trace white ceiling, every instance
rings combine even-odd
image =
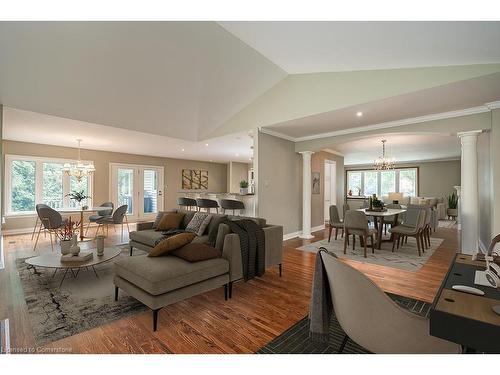
[[[194,142],[106,126],[46,115],[4,107],[3,139],[10,140],[69,147],[77,147],[76,139],[83,139],[82,148],[115,152],[182,159],[221,162],[236,161],[250,163],[249,159],[253,156],[252,139],[247,132],[238,133],[201,142]]]
[[[0,22],[0,103],[10,107],[105,125],[194,141],[201,139],[284,77],[286,73],[260,54],[214,22]]]
[[[490,75],[411,93],[337,110],[273,125],[265,128],[293,138],[299,138],[323,134],[334,131],[349,129],[398,120],[480,106],[500,99],[500,72]],[[358,111],[363,113],[362,117],[355,116]]]
[[[451,136],[431,134],[408,135],[392,134],[385,134],[382,136],[378,136],[359,139],[334,146],[336,151],[344,154],[344,165],[372,164],[382,153],[382,145],[381,140],[386,138],[386,156],[395,158],[397,163],[405,162],[429,160],[456,159],[460,157],[460,144],[459,139],[455,136]]]
[[[222,26],[243,41],[254,48],[290,74],[342,71],[385,69],[432,66],[478,64],[500,61],[500,22],[309,22],[286,21],[278,22],[255,21],[257,22],[220,22]]]

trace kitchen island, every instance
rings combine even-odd
[[[238,193],[216,192],[196,191],[188,190],[180,191],[176,194],[178,198],[185,197],[194,199],[199,198],[211,199],[216,200],[220,204],[220,200],[225,199],[229,199],[241,201],[245,204],[245,210],[240,210],[242,211],[238,214],[242,216],[256,217],[256,196],[253,194],[247,194],[243,195]],[[219,212],[223,212],[222,211],[219,207]],[[228,212],[232,214],[231,210]]]

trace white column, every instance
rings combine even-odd
[[[477,153],[477,138],[481,131],[471,131],[457,134],[461,142],[461,172],[460,213],[461,235],[461,252],[465,254],[473,254],[477,253],[479,246],[479,219],[478,176]]]
[[[461,223],[460,210],[461,203],[460,205],[461,190],[461,186],[454,186],[454,190],[455,189],[457,193],[458,201],[457,210],[458,208],[457,224],[458,230],[461,230]]]
[[[311,231],[311,188],[312,184],[311,177],[311,155],[314,153],[311,151],[304,151],[300,153],[303,159],[303,198],[302,221],[302,233],[300,237],[304,239],[309,239],[313,238]]]

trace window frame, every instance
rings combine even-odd
[[[12,191],[11,186],[12,180],[12,161],[28,161],[35,162],[35,205],[43,202],[43,163],[55,163],[59,164],[70,163],[76,163],[79,161],[75,159],[52,158],[22,155],[7,154],[5,157],[5,162],[4,179],[5,183],[4,188],[4,197],[5,217],[12,217],[36,216],[36,211],[28,211],[12,212],[12,205],[11,197]],[[69,203],[69,197],[65,196],[69,193],[70,183],[70,176],[66,173],[63,172],[63,208],[70,208]],[[88,195],[93,199],[93,174],[88,174]],[[82,162],[87,163],[93,162],[86,160],[82,160]]]
[[[365,195],[365,188],[364,184],[365,176],[364,172],[377,172],[378,176],[377,187],[377,196],[380,197],[381,195],[381,172],[386,171],[363,168],[354,168],[350,169],[345,169],[345,186],[346,196],[349,189],[348,182],[349,184],[349,172],[356,172],[361,173],[361,180],[360,193],[362,197],[366,197],[369,195]],[[419,186],[420,182],[419,173],[419,166],[404,166],[400,167],[395,167],[394,169],[390,169],[395,171],[395,192],[400,192],[400,172],[404,170],[414,170],[416,171],[415,175],[416,179],[415,186],[416,190],[415,195],[417,198],[419,195]]]

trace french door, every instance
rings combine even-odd
[[[137,220],[139,221],[153,219],[156,217],[157,212],[163,210],[164,200],[164,195],[163,191],[164,183],[164,167],[110,163],[110,196],[116,208],[125,204],[128,206],[127,215],[130,220]]]

